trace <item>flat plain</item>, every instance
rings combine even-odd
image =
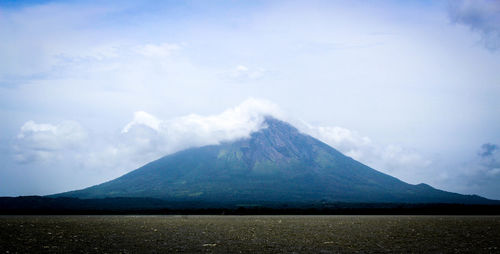
[[[0,253],[170,253],[174,252],[195,253],[384,253],[390,252],[403,253],[500,253],[500,216],[194,216],[117,216],[0,216]]]

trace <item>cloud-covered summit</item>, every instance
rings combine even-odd
[[[134,113],[134,119],[123,128],[122,133],[124,136],[137,135],[132,133],[140,128],[148,128],[154,131],[154,137],[148,137],[144,135],[140,137],[133,137],[133,139],[141,139],[143,143],[145,140],[158,139],[162,140],[160,147],[156,148],[159,152],[168,153],[189,147],[216,144],[225,141],[248,137],[251,133],[260,129],[264,120],[265,116],[270,115],[277,117],[283,116],[281,110],[274,104],[268,101],[250,98],[246,100],[237,106],[228,109],[219,114],[204,116],[197,114],[191,114],[167,120],[161,120],[154,116],[143,111],[138,111]]]

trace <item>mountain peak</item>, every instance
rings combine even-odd
[[[265,116],[263,123],[262,121],[262,126],[263,128],[259,131],[263,131],[270,132],[277,134],[279,133],[286,134],[291,134],[293,133],[298,134],[299,131],[293,126],[286,122],[272,116]]]
[[[312,138],[299,132],[296,128],[286,122],[270,116],[266,116],[263,124],[263,128],[258,131],[251,134],[251,138],[249,139],[236,142],[237,146],[242,147],[243,155],[245,159],[252,161],[252,166],[257,162],[276,163],[274,164],[286,163],[293,159],[299,160],[311,157],[310,156],[311,142]]]
[[[275,116],[268,115],[264,117],[264,119],[263,123],[269,127],[274,128],[280,129],[297,130],[295,127],[286,122],[274,117]]]

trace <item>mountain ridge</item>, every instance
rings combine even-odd
[[[129,197],[144,197],[178,201],[216,201],[233,203],[292,202],[387,202],[420,203],[448,203],[481,204],[490,203],[490,200],[474,195],[464,195],[438,190],[426,184],[412,185],[371,168],[341,153],[332,147],[308,135],[302,133],[286,122],[268,116],[263,120],[264,127],[245,138],[219,144],[187,149],[163,157],[113,180],[84,189],[52,195],[54,197],[98,198]]]

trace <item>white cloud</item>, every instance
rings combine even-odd
[[[18,138],[23,138],[25,137],[25,133],[30,133],[45,132],[43,131],[54,133],[57,131],[57,127],[53,125],[49,124],[37,124],[33,121],[28,121],[21,127],[21,131],[18,135]]]
[[[146,150],[151,147],[157,157],[183,149],[190,147],[208,145],[241,138],[249,137],[250,133],[259,130],[266,115],[273,115],[278,117],[283,115],[276,105],[268,101],[255,99],[247,99],[238,106],[228,109],[217,115],[202,116],[197,114],[192,114],[167,120],[161,120],[145,112],[140,111],[135,113],[133,121],[127,124],[123,130],[122,133],[126,140],[134,143],[136,147],[141,147]]]
[[[301,130],[335,148],[346,155],[380,171],[390,174],[406,181],[413,182],[423,180],[419,175],[433,163],[428,159],[416,152],[394,144],[381,144],[374,142],[368,137],[360,135],[358,132],[344,128],[335,126],[315,126],[307,124],[303,124]]]
[[[252,67],[252,68],[245,65],[237,65],[235,68],[227,72],[222,75],[232,80],[238,81],[242,82],[252,80],[257,80],[263,78],[268,71],[266,69],[259,67]]]
[[[77,122],[67,121],[55,125],[51,124],[38,124],[33,121],[28,121],[21,127],[20,132],[17,136],[15,148],[16,152],[16,160],[22,162],[31,162],[39,160],[46,161],[62,156],[62,152],[69,150],[73,150],[81,147],[87,138],[87,133]]]
[[[160,120],[144,111],[138,111],[134,113],[134,116],[133,121],[129,122],[122,130],[122,133],[127,133],[130,129],[136,125],[143,125],[151,128],[157,131],[159,131],[160,126],[161,122]]]
[[[365,156],[363,151],[368,151],[372,149],[372,141],[368,137],[364,137],[360,135],[356,132],[345,128],[334,126],[335,127],[325,126],[318,126],[306,125],[306,129],[304,131],[328,144],[349,156],[353,157],[355,159],[361,159]]]

